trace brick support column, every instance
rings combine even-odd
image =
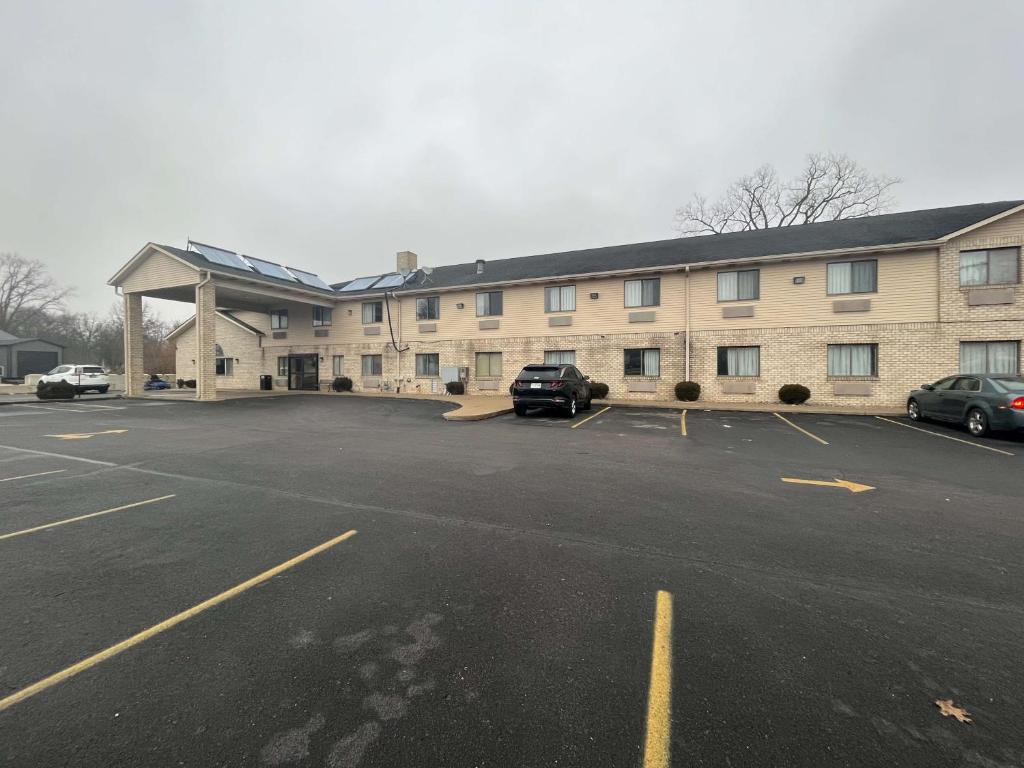
[[[196,360],[197,400],[216,400],[215,323],[216,290],[214,285],[210,282],[196,287]]]
[[[124,301],[124,353],[125,391],[127,396],[137,396],[143,394],[143,386],[145,379],[143,345],[143,321],[142,294],[136,293],[125,293],[123,297]]]

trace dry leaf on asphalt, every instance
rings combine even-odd
[[[969,713],[964,709],[956,706],[951,699],[940,700],[934,702],[939,708],[942,715],[948,717],[955,717],[960,723],[972,723],[972,719],[969,717]]]

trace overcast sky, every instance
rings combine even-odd
[[[1021,54],[1022,0],[731,2],[365,2],[1,1],[0,6],[0,249],[44,260],[62,283],[76,288],[71,310],[105,311],[115,299],[105,280],[148,241],[184,246],[188,237],[316,271],[330,281],[394,269],[394,252],[410,248],[427,266],[671,237],[674,210],[697,191],[714,194],[734,178],[770,161],[784,173],[795,171],[808,151],[844,151],[873,171],[905,178],[897,193],[899,210],[1024,197],[1024,58]],[[165,317],[188,316],[192,306],[160,302]]]

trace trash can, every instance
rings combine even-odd
[[[272,375],[266,374],[260,376],[260,390],[272,390]]]

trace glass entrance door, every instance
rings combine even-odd
[[[306,355],[292,355],[288,357],[289,367],[288,390],[311,390],[316,391],[318,387],[318,355],[314,354]]]

